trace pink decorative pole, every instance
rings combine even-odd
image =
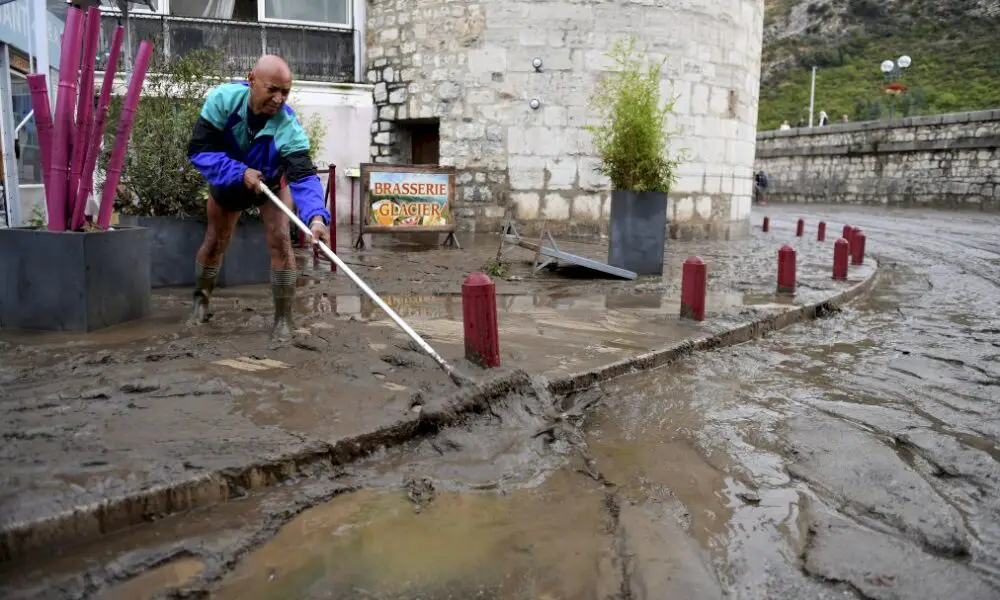
[[[115,142],[107,170],[98,219],[98,226],[105,230],[109,228],[116,190],[124,163],[127,144],[140,98],[142,87],[149,64],[153,49],[152,42],[145,40],[140,44],[134,64],[127,93],[124,102]]]
[[[84,205],[93,188],[94,176],[102,142],[119,57],[124,37],[124,28],[120,25],[115,31],[112,38],[109,59],[105,71],[92,138],[87,140],[88,147],[78,193],[77,202]],[[74,213],[74,229],[82,227],[83,223],[76,224],[76,213]],[[80,215],[86,215],[82,211]]]
[[[70,229],[76,230],[83,227],[86,202],[86,196],[81,197],[79,190],[83,167],[90,143],[94,122],[94,83],[95,63],[100,31],[100,7],[92,6],[88,9],[85,30],[85,40],[77,115],[77,134],[73,147],[73,151],[69,190],[70,204],[73,208]]]
[[[52,130],[53,126],[51,110],[46,82],[46,75],[37,73],[27,76],[36,126],[38,132],[41,157],[43,182],[46,198],[51,198],[50,181],[51,172]],[[48,205],[50,212],[52,207]]]
[[[67,11],[60,63],[60,69],[51,157],[52,168],[50,185],[51,195],[47,195],[47,205],[49,214],[48,231],[65,231],[68,201],[69,149],[73,128],[73,108],[76,102],[76,81],[80,57],[79,24],[83,12],[71,6]]]

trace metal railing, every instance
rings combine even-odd
[[[245,75],[262,54],[276,54],[282,56],[289,64],[298,80],[355,83],[355,31],[317,27],[227,20],[196,19],[159,16],[129,15],[129,56],[135,56],[140,41],[149,39],[164,56],[182,56],[189,52],[204,49],[223,52],[225,74],[235,76]],[[106,65],[112,33],[121,21],[117,15],[104,15],[96,69],[101,70]]]

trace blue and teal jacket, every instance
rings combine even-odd
[[[208,181],[211,186],[224,190],[235,187],[244,188],[243,175],[247,167],[260,171],[269,185],[274,185],[284,177],[290,188],[300,219],[307,224],[317,215],[322,216],[325,223],[330,224],[330,215],[325,206],[323,189],[314,165],[309,157],[309,140],[295,113],[286,103],[277,114],[270,117],[253,139],[249,139],[247,121],[249,106],[249,85],[246,81],[220,85],[209,92],[193,131],[188,150],[189,160]]]

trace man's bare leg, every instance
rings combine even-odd
[[[209,317],[209,302],[214,289],[225,252],[240,216],[240,212],[228,211],[219,206],[210,195],[207,207],[208,222],[205,237],[196,257],[196,285],[194,293],[193,309],[190,322],[194,324],[205,323]]]
[[[291,341],[294,326],[292,318],[297,272],[291,241],[288,218],[279,208],[268,202],[259,209],[265,227],[270,253],[271,280],[275,311],[274,324],[272,332],[272,341]],[[284,187],[277,194],[279,199],[291,208],[293,203],[289,187]]]

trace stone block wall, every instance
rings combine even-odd
[[[669,203],[672,237],[720,237],[748,230],[763,18],[762,0],[369,0],[366,23],[367,82],[373,84],[376,118],[371,127],[371,153],[373,162],[408,162],[406,121],[439,120],[441,163],[458,168],[456,213],[465,229],[491,226],[509,212],[528,230],[544,221],[556,231],[605,232],[609,210],[609,183],[595,171],[598,163],[586,125],[596,123],[587,103],[598,77],[610,67],[605,54],[617,40],[634,33],[655,59],[667,57],[662,92],[677,98],[674,125],[682,130],[672,149],[688,153]],[[544,63],[537,72],[531,62],[537,56]],[[539,100],[537,111],[528,103]]]
[[[937,208],[969,208],[981,210],[1000,210],[1000,109],[872,122],[838,124],[820,128],[760,132],[757,137],[755,169],[763,169],[769,176],[769,202],[809,202],[863,204]]]

